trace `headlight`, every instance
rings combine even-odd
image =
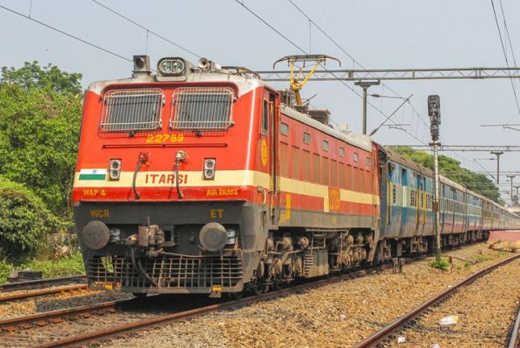
[[[215,174],[216,160],[212,158],[207,158],[209,159],[205,159],[204,163],[204,167],[203,171],[204,175],[204,180],[214,180]]]
[[[122,163],[121,159],[111,159],[109,165],[109,179],[112,181],[117,181],[120,179],[121,171],[121,167]]]
[[[181,75],[184,73],[186,65],[183,59],[179,58],[164,58],[159,61],[158,65],[158,69],[162,75],[171,75],[176,76]]]
[[[206,251],[213,252],[217,252],[223,249],[227,243],[228,239],[228,233],[224,227],[220,223],[212,222],[208,223],[202,227],[199,233],[199,242],[202,249]]]

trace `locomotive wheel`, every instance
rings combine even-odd
[[[253,295],[257,296],[261,295],[261,294],[269,291],[269,286],[268,286],[264,284],[255,284],[251,289]]]
[[[255,277],[254,281],[250,283],[250,285],[249,289],[253,295],[258,296],[262,294],[263,293],[268,291],[268,287],[265,283],[265,277],[264,279],[265,271],[265,265],[263,261],[259,262],[254,278]]]
[[[239,292],[229,293],[228,294],[229,298],[234,301],[242,299],[244,295],[245,291],[243,290]]]
[[[280,277],[276,277],[272,279],[272,287],[274,290],[278,290],[282,289],[283,285],[283,282],[281,278]]]

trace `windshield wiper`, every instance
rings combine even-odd
[[[192,130],[198,138],[202,136],[202,132],[197,128],[193,128]],[[183,110],[184,115],[186,116],[188,120],[194,124],[195,124],[195,120],[194,122],[190,115],[187,111]]]

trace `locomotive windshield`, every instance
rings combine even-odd
[[[225,130],[232,124],[231,115],[233,100],[233,91],[229,88],[207,87],[184,87],[175,89],[170,127],[177,130]]]
[[[158,89],[139,89],[137,90],[122,90],[110,91],[105,94],[103,104],[103,118],[101,124],[101,129],[108,131],[126,131],[149,130],[154,130],[161,127],[161,118],[164,96],[162,90]]]

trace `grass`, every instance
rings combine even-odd
[[[505,255],[507,255],[511,253],[505,251],[501,251],[499,252],[494,254],[486,255],[481,255],[472,260],[466,261],[465,262],[462,266],[460,265],[456,267],[456,270],[460,271],[463,269],[465,269],[477,264],[485,262],[494,260]],[[432,262],[430,265],[435,268],[441,268],[442,270],[442,267],[435,267],[438,265],[431,265],[436,262]]]
[[[501,251],[501,252],[495,254],[478,256],[478,257],[471,261],[466,261],[463,268],[467,268],[473,265],[493,260],[503,256],[507,254],[509,254],[509,252],[505,252]]]
[[[19,265],[14,265],[0,260],[0,283],[6,282],[9,274],[12,270],[23,270],[28,268],[35,271],[43,271],[43,278],[50,278],[73,275],[80,274],[84,274],[85,272],[82,256],[79,251],[68,256],[55,259],[38,259],[38,258],[31,260]]]
[[[447,271],[450,269],[451,265],[449,261],[445,258],[441,257],[442,258],[436,259],[434,260],[429,263],[430,267]]]

